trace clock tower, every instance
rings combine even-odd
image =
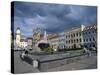
[[[16,30],[16,44],[19,45],[20,45],[21,34],[19,26]]]

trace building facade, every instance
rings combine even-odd
[[[15,37],[16,35],[15,40],[15,42],[17,46],[20,46],[21,34],[19,26],[16,30]]]
[[[58,34],[59,38],[58,48],[60,49],[64,49],[65,47],[65,42],[66,44],[65,40],[66,36],[65,38],[65,32],[62,32]]]
[[[81,48],[81,46],[83,43],[83,39],[82,32],[85,26],[83,25],[82,25],[79,27],[70,29],[70,30],[65,31],[66,42],[65,45],[67,49],[80,48]]]
[[[48,36],[48,41],[52,47],[54,51],[57,51],[59,44],[59,38],[58,34],[51,34],[49,35]]]
[[[14,42],[14,50],[22,50],[27,48],[27,39],[26,38],[22,38],[21,36],[21,32],[19,26],[16,30],[15,37],[16,35]]]
[[[90,48],[90,47],[94,47],[97,48],[97,26],[95,25],[89,25],[91,26],[87,26],[85,27],[83,33],[82,31],[83,38],[83,42],[84,46]]]
[[[73,28],[66,31],[55,34],[54,33],[52,34],[46,34],[46,32],[44,32],[44,37],[43,34],[42,35],[41,30],[39,28],[35,29],[33,33],[33,37],[31,38],[22,38],[21,35],[20,28],[17,28],[16,33],[16,37],[14,41],[15,43],[14,42],[15,48],[19,49],[17,48],[26,49],[26,48],[31,49],[33,48],[38,45],[36,44],[42,40],[46,40],[45,41],[47,40],[50,44],[54,50],[61,49],[66,49],[64,48],[68,49],[81,48],[84,46],[90,48],[88,47],[93,47],[97,48],[97,25],[89,25],[91,26],[80,25],[79,27]]]
[[[27,49],[27,44],[28,46],[27,42],[27,39],[25,38],[21,38],[20,43],[21,50],[22,49]]]
[[[86,47],[90,48],[93,47],[97,48],[97,26],[95,25],[86,26],[84,25],[79,26],[81,27],[73,28],[65,32],[65,35],[66,39],[65,37],[66,41],[65,46],[67,49],[71,49],[76,48]]]
[[[33,44],[33,39],[30,37],[28,37],[27,40],[27,48],[32,50]]]

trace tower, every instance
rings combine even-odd
[[[20,38],[21,34],[19,26],[16,30],[16,44],[19,45],[20,45],[20,41],[21,37]]]

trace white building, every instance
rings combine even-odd
[[[82,32],[85,26],[83,25],[82,25],[79,27],[70,29],[70,30],[65,31],[66,41],[65,45],[67,49],[80,48],[82,47],[80,46],[84,43],[83,42]]]
[[[23,38],[20,40],[20,45],[21,49],[27,49],[28,43],[27,44],[27,39]]]

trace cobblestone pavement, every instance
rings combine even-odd
[[[63,71],[67,70],[65,71],[70,70],[78,70],[91,69],[96,69],[97,67],[97,56],[93,56],[89,57],[84,57],[83,59],[76,62],[70,63],[71,64],[62,65],[62,66],[50,69],[46,70],[49,71]]]
[[[97,68],[97,57],[96,56],[92,56],[90,57],[85,57],[82,59],[76,62],[71,63],[69,64],[63,65],[59,67],[54,68],[46,70],[47,71],[58,71],[71,70],[75,70],[88,69],[93,69]],[[15,64],[14,69],[15,71],[13,72],[18,73],[28,73],[37,72],[41,72],[37,69],[32,67],[32,65],[31,65],[26,62],[21,60],[19,56],[20,52],[15,52],[14,55],[14,66]]]
[[[33,66],[21,60],[19,56],[20,52],[15,52],[14,55],[14,73],[26,73],[39,72],[39,70],[37,69],[33,69],[35,68],[31,67]]]

